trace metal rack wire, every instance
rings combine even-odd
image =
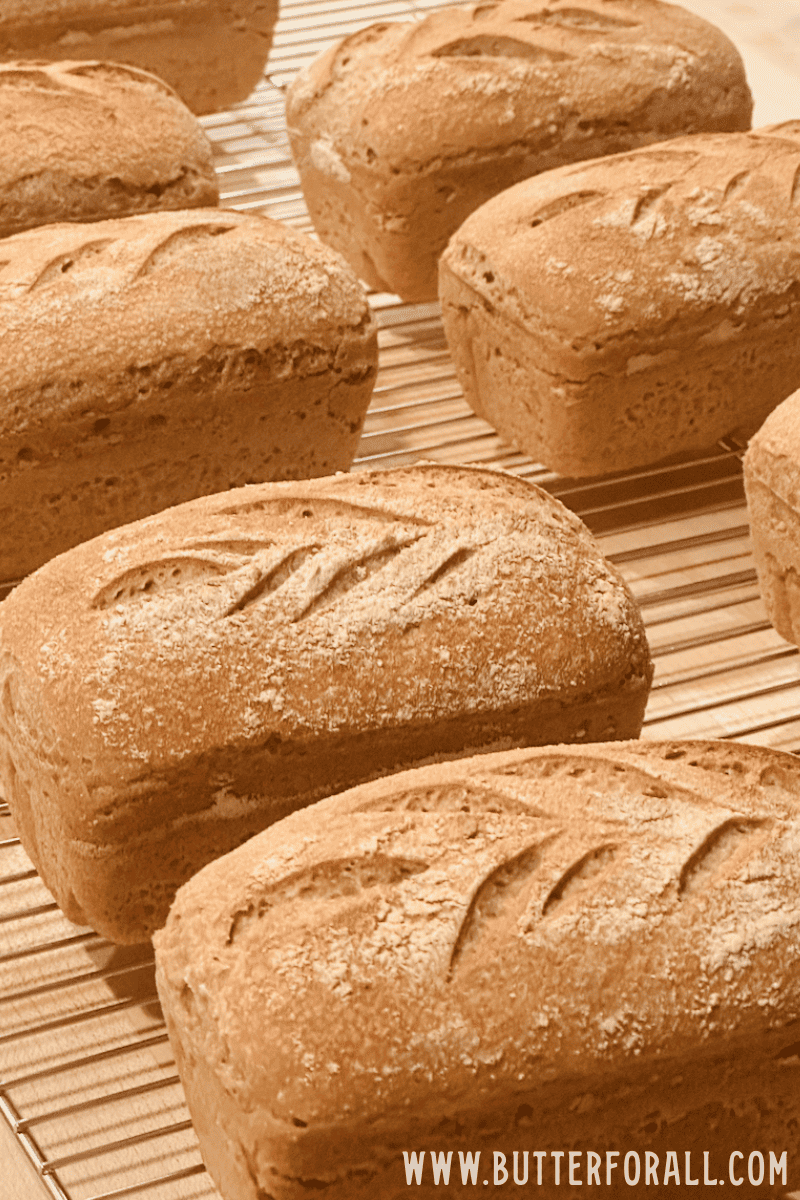
[[[381,368],[355,469],[408,463],[419,458],[498,465],[541,484],[578,513],[596,534],[604,551],[628,580],[645,614],[657,671],[643,736],[728,737],[793,750],[800,747],[800,657],[772,631],[761,603],[751,556],[741,477],[741,446],[728,440],[703,455],[600,480],[574,481],[556,478],[508,446],[466,406],[453,375],[436,304],[405,306],[392,296],[371,296],[380,324]],[[19,844],[6,807],[0,804],[0,1112],[41,1182],[40,1194],[60,1200],[196,1200],[217,1197],[200,1159],[157,1001],[151,954],[144,948],[117,948],[65,920],[38,879]],[[263,212],[306,229],[309,223],[286,142],[281,90],[300,64],[333,39],[376,19],[404,17],[430,6],[420,0],[386,0],[361,6],[347,0],[284,4],[269,75],[247,104],[203,120],[216,149],[225,205]]]

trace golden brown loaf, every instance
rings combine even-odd
[[[706,447],[738,427],[750,433],[800,382],[800,121],[749,133],[702,134],[551,172],[522,183],[483,205],[454,235],[440,264],[440,291],[446,336],[466,398],[507,440],[561,474],[583,476],[620,470]]]
[[[436,262],[451,235],[473,209],[517,181],[555,167],[702,130],[749,129],[753,105],[738,52],[716,28],[678,6],[649,0],[505,0],[444,9],[417,22],[376,24],[347,37],[300,72],[287,95],[287,120],[291,143],[311,217],[320,236],[343,253],[367,283],[414,301],[436,299]]]
[[[19,62],[0,64],[0,238],[43,224],[64,221],[90,221],[154,209],[178,209],[217,204],[219,197],[210,144],[201,127],[174,92],[152,74],[116,63],[68,61],[59,63]]]
[[[750,442],[744,458],[744,476],[753,548],[760,588],[770,619],[780,635],[794,644],[800,644],[800,390],[776,408]]]
[[[481,1152],[477,1182],[492,1181],[493,1151],[505,1152],[509,1186],[479,1187],[477,1193],[500,1200],[509,1193],[513,1151],[547,1152],[543,1187],[536,1186],[536,1163],[530,1163],[530,1190],[549,1198],[585,1194],[589,1148],[602,1156],[601,1186],[606,1184],[606,1151],[618,1152],[611,1185],[599,1189],[612,1200],[639,1194],[622,1177],[626,1153],[637,1153],[643,1183],[647,1151],[658,1156],[660,1185],[672,1151],[682,1180],[688,1151],[693,1178],[702,1178],[706,1150],[712,1178],[727,1179],[730,1155],[758,1151],[784,1159],[788,1188],[800,1186],[798,1059],[800,1010],[800,764],[792,755],[728,742],[630,743],[517,751],[422,768],[349,791],[294,815],[200,872],[182,890],[155,941],[159,992],[204,1159],[226,1200],[299,1200],[310,1193],[335,1200],[385,1200],[402,1195],[462,1195],[457,1154]],[[435,1186],[428,1153],[453,1151],[451,1191]],[[423,1185],[407,1189],[402,1152],[425,1152]],[[568,1152],[574,1152],[578,1187],[567,1187]],[[555,1186],[552,1152],[563,1152],[561,1186]],[[748,1198],[776,1194],[766,1186],[746,1189]]]
[[[0,9],[0,60],[31,59],[100,59],[129,64],[153,73],[166,81],[195,113],[205,113],[222,109],[246,98],[261,78],[270,50],[278,6],[275,0],[74,0],[4,0]]]
[[[323,475],[349,467],[355,453],[377,370],[376,328],[362,286],[337,253],[269,218],[216,209],[148,214],[86,225],[45,226],[4,240],[0,256],[0,579],[17,579],[56,554],[103,531],[199,495],[262,480]]]
[[[11,806],[24,846],[67,915],[120,942],[143,940],[163,922],[176,888],[202,865],[295,809],[355,783],[431,759],[502,746],[638,735],[652,671],[637,604],[580,521],[547,494],[518,478],[487,470],[432,465],[253,487],[195,501],[86,543],[35,572],[0,605],[0,790]]]

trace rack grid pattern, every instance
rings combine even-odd
[[[797,649],[780,640],[766,619],[753,567],[741,478],[741,445],[729,439],[699,456],[599,480],[570,481],[554,476],[508,446],[468,408],[455,381],[436,304],[406,306],[390,295],[370,296],[380,324],[380,373],[355,469],[406,464],[421,459],[479,463],[512,471],[545,487],[581,516],[629,583],[643,609],[657,669],[643,737],[725,737],[792,750],[800,749],[800,662]],[[13,1136],[41,1182],[39,1193],[60,1200],[214,1200],[217,1194],[202,1164],[156,999],[151,951],[143,947],[115,947],[66,921],[38,879],[20,845],[6,807],[0,803],[0,1113]],[[247,103],[202,121],[214,143],[225,205],[262,212],[309,231],[310,227],[286,141],[281,90],[301,64],[333,40],[374,20],[406,18],[438,6],[419,0],[384,0],[364,6],[344,0],[309,0],[283,7],[268,76]]]

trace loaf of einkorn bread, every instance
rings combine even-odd
[[[437,298],[436,262],[452,233],[475,208],[510,185],[545,170],[689,133],[750,128],[752,103],[740,55],[721,31],[680,7],[653,0],[481,0],[476,4],[442,9],[415,22],[375,24],[350,35],[301,70],[287,93],[287,125],[309,212],[320,237],[341,251],[368,284],[414,302]]]
[[[312,1191],[324,1200],[393,1200],[401,1195],[578,1198],[594,1191],[613,1200],[696,1184],[758,1180],[760,1154],[764,1184],[741,1189],[750,1199],[800,1188],[800,1091],[797,1086],[800,1013],[800,763],[789,754],[728,742],[641,742],[517,751],[426,767],[348,791],[293,815],[200,872],[179,892],[165,927],[154,937],[161,1002],[204,1160],[225,1200],[300,1200]],[[452,1158],[448,1187],[435,1182],[433,1155]],[[459,1157],[479,1155],[476,1179],[462,1181]],[[407,1178],[404,1153],[423,1161],[419,1184]]]
[[[195,113],[206,113],[226,108],[250,95],[261,77],[268,58],[278,9],[276,0],[68,0],[4,0],[0,12],[0,61],[23,59],[99,59],[129,64],[153,73],[169,84]]]
[[[382,472],[359,472],[310,482],[265,484],[200,499],[95,539],[54,560],[28,578],[0,606],[0,790],[10,805],[23,845],[66,915],[121,943],[143,940],[162,924],[177,887],[205,863],[297,808],[354,784],[435,758],[517,745],[633,737],[640,731],[652,670],[640,613],[630,593],[580,521],[546,493],[518,478],[485,469],[424,465]]]
[[[626,469],[706,447],[738,428],[746,435],[758,429],[768,413],[800,384],[800,121],[747,133],[701,134],[543,174],[515,186],[475,211],[453,237],[440,263],[440,292],[446,337],[466,397],[472,407],[514,445],[562,475],[584,476]]]
[[[54,63],[25,61],[0,64],[0,238],[43,224],[64,221],[91,221],[155,209],[175,209],[216,205],[219,196],[210,143],[197,120],[168,86],[150,73],[116,63],[72,61]]]
[[[355,453],[377,370],[376,327],[362,287],[342,257],[308,237],[266,217],[216,209],[153,213],[85,225],[44,226],[3,240],[0,261],[0,580],[18,579],[58,553],[97,534],[188,499],[250,482],[324,475],[348,468]]]
[[[771,622],[782,637],[800,646],[800,390],[777,407],[750,441],[743,461],[745,486],[753,550],[761,593]]]

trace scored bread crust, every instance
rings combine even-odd
[[[175,209],[216,205],[219,196],[210,143],[199,123],[171,89],[152,74],[121,64],[94,61],[36,62],[0,63],[0,238],[43,224],[64,221],[90,221],[154,209]]]
[[[696,1176],[706,1150],[720,1175],[734,1150],[788,1151],[788,1189],[800,1184],[799,1099],[796,1082],[800,1012],[800,909],[796,852],[800,833],[800,764],[789,754],[727,742],[632,742],[516,751],[421,768],[348,791],[289,818],[203,870],[179,892],[166,925],[154,938],[159,993],[204,1160],[228,1200],[296,1200],[310,1191],[337,1200],[383,1200],[404,1193],[403,1151],[453,1151],[453,1194],[459,1194],[457,1152],[483,1152],[478,1182],[491,1174],[492,1151],[527,1150],[609,1150],[659,1153],[662,1178],[667,1151],[691,1152]],[[581,1196],[581,1190],[554,1186],[551,1163],[542,1196]],[[620,1159],[609,1197],[630,1196]],[[422,1195],[438,1195],[426,1161]],[[502,1197],[508,1189],[483,1187],[484,1195]],[[772,1195],[766,1184],[747,1195]]]
[[[436,298],[436,263],[450,236],[475,207],[520,180],[566,163],[623,151],[684,133],[750,128],[752,103],[739,53],[720,30],[679,7],[650,0],[583,0],[579,5],[552,0],[506,0],[440,10],[417,22],[374,24],[343,39],[300,72],[287,92],[287,121],[291,146],[312,220],[320,236],[342,252],[369,285],[417,301]]]
[[[476,211],[453,237],[440,263],[440,293],[446,337],[466,397],[473,408],[514,444],[561,474],[582,476],[620,470],[708,447],[725,434],[754,432],[766,415],[800,383],[800,121],[747,133],[701,134],[543,174],[513,187]]]
[[[171,86],[194,113],[215,112],[247,98],[261,78],[269,54],[278,9],[277,0],[4,0],[0,14],[0,60],[31,59],[97,59],[125,63],[152,72]]]
[[[777,407],[750,441],[743,460],[744,481],[753,551],[760,589],[770,620],[782,638],[800,645],[800,390]]]
[[[62,551],[105,530],[199,495],[262,480],[326,475],[349,467],[355,454],[377,370],[377,328],[362,287],[342,258],[315,240],[267,218],[217,208],[147,214],[94,223],[45,226],[4,239],[0,263],[0,579],[16,579]]]
[[[192,502],[96,539],[50,562],[13,591],[0,608],[0,780],[27,851],[66,914],[120,942],[143,940],[162,923],[176,888],[200,866],[292,810],[366,779],[433,758],[516,744],[632,737],[639,733],[652,672],[641,616],[629,591],[577,517],[530,483],[494,471],[431,465],[303,482],[254,486]]]

